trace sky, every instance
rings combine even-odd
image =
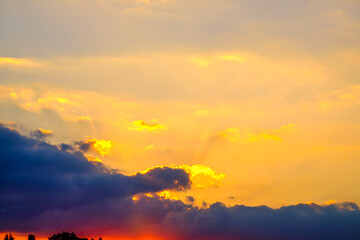
[[[63,230],[76,232],[86,236],[104,236],[111,240],[132,239],[154,240],[229,239],[257,240],[264,239],[354,239],[360,237],[360,183],[358,179],[360,171],[360,2],[356,0],[192,0],[57,0],[0,0],[0,213],[0,234],[11,231],[22,237],[31,232],[42,238]]]

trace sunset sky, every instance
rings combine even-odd
[[[175,240],[180,239],[252,240],[293,239],[353,239],[360,236],[360,212],[357,205],[360,201],[360,1],[355,0],[59,0],[0,0],[0,234],[11,231],[22,236],[32,232],[44,237],[63,230],[78,232],[85,236],[105,236],[109,239]]]

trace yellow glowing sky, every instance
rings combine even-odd
[[[82,0],[78,1],[34,1],[32,6],[24,1],[1,1],[0,6],[0,27],[5,37],[0,37],[0,121],[13,121],[24,133],[36,129],[48,130],[54,134],[47,139],[54,143],[80,141],[91,141],[95,143],[88,157],[130,175],[156,166],[165,165],[184,168],[194,175],[194,188],[184,193],[167,193],[172,197],[183,199],[187,196],[194,196],[198,205],[220,201],[230,205],[239,204],[253,205],[266,204],[274,207],[311,201],[322,203],[332,199],[339,201],[360,201],[360,183],[358,179],[360,168],[360,81],[360,25],[359,2],[350,0],[308,1],[237,1],[133,0]]]

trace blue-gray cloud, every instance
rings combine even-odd
[[[0,125],[0,230],[15,229],[23,221],[28,221],[46,212],[55,210],[66,211],[82,206],[112,199],[119,199],[139,193],[154,192],[167,189],[182,190],[190,187],[189,175],[184,170],[165,167],[151,169],[148,173],[126,176],[107,168],[100,163],[89,162],[82,153],[64,151],[53,145],[21,135],[17,132]]]
[[[356,204],[348,202],[323,206],[315,204],[300,204],[273,209],[266,206],[251,207],[240,205],[228,207],[221,203],[212,204],[209,208],[201,209],[182,202],[156,197],[144,197],[134,202],[131,198],[124,198],[118,201],[112,200],[104,202],[97,202],[84,207],[80,207],[73,211],[48,212],[30,223],[26,223],[27,230],[43,228],[49,232],[65,230],[69,231],[90,232],[94,234],[121,235],[121,234],[134,235],[140,234],[144,231],[153,231],[166,239],[181,240],[185,239],[192,240],[261,240],[265,239],[274,240],[339,240],[354,240],[360,238],[360,212]]]
[[[190,187],[189,175],[181,169],[174,169],[165,167],[152,169],[147,172],[129,176],[123,175],[98,163],[89,162],[81,152],[69,151],[69,145],[59,147],[34,139],[26,137],[13,130],[0,125],[0,231],[36,232],[46,234],[61,230],[88,232],[99,234],[115,234],[136,235],[143,231],[154,231],[170,239],[225,240],[241,239],[248,240],[317,240],[321,239],[332,240],[354,240],[360,238],[360,211],[355,203],[348,202],[322,206],[314,204],[301,204],[273,209],[266,206],[250,207],[240,205],[229,207],[221,203],[216,203],[207,208],[199,208],[183,202],[156,197],[141,196],[135,201],[131,198],[135,194],[160,191],[166,189],[183,190]],[[192,197],[188,197],[189,203],[196,200]]]
[[[45,131],[41,129],[37,129],[39,130],[34,130],[30,132],[30,136],[34,138],[39,140],[43,140],[48,137],[52,136],[54,134],[50,131],[46,131],[45,129]]]
[[[192,239],[233,239],[258,240],[262,239],[273,240],[300,240],[305,239],[310,240],[325,239],[329,240],[342,239],[359,239],[360,235],[360,213],[357,204],[347,202],[345,203],[322,206],[314,204],[301,204],[273,209],[266,206],[253,207],[243,206],[226,207],[223,203],[212,204],[208,209],[198,209],[194,208],[169,217],[166,223],[176,228],[185,236],[191,236]]]

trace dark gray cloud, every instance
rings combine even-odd
[[[74,151],[74,147],[71,145],[63,143],[61,143],[59,147],[61,150],[66,151]]]
[[[195,198],[192,196],[186,196],[186,200],[190,203],[195,203]]]
[[[93,144],[95,143],[93,142],[91,142],[87,141],[89,142],[83,141],[79,141],[75,142],[75,143],[78,147],[79,150],[83,152],[88,152]]]
[[[215,203],[206,208],[199,208],[183,202],[156,197],[147,197],[141,194],[135,202],[131,197],[135,194],[160,191],[166,189],[184,190],[190,187],[189,175],[182,170],[165,167],[152,169],[145,173],[127,176],[118,173],[114,170],[109,169],[100,163],[89,162],[81,152],[66,151],[50,144],[23,136],[13,130],[0,125],[0,231],[34,232],[48,234],[58,231],[86,232],[92,234],[136,235],[149,231],[174,240],[188,239],[207,240],[230,240],[234,239],[255,240],[317,240],[321,239],[332,240],[349,240],[360,239],[360,211],[355,203],[348,202],[322,206],[314,204],[301,204],[273,209],[266,206],[251,207],[240,205],[229,207],[221,203]],[[189,202],[195,199],[188,197]]]
[[[275,240],[301,240],[305,239],[309,240],[322,239],[359,239],[360,235],[360,214],[357,204],[347,202],[345,203],[322,206],[314,204],[301,204],[273,209],[266,206],[253,207],[243,206],[226,207],[223,203],[216,203],[212,205],[207,209],[199,209],[195,208],[172,215],[166,219],[166,224],[177,229],[182,236],[189,236],[193,239],[233,239],[258,240],[262,239]]]
[[[30,136],[33,138],[40,140],[44,140],[44,139],[53,135],[53,133],[49,131],[45,131],[41,129],[37,129],[39,130],[34,130],[30,132]]]
[[[112,171],[100,163],[89,162],[81,152],[69,152],[61,150],[56,146],[34,139],[23,136],[15,131],[0,125],[0,230],[15,229],[21,221],[28,221],[46,212],[55,210],[66,211],[96,202],[122,198],[139,193],[154,192],[169,189],[181,190],[190,187],[189,175],[181,169],[174,169],[165,167],[152,169],[146,173],[127,176]]]
[[[26,224],[27,229],[44,229],[49,233],[61,230],[87,232],[97,235],[140,235],[145,231],[155,232],[166,239],[179,240],[236,240],[240,239],[249,240],[318,240],[322,239],[331,240],[354,240],[360,238],[360,213],[356,204],[348,202],[326,206],[322,206],[314,204],[301,204],[273,209],[266,206],[251,207],[247,206],[240,206],[228,207],[221,203],[212,204],[207,209],[202,209],[186,204],[181,201],[175,201],[158,197],[144,197],[136,201],[126,198],[119,200],[111,200],[104,202],[98,202],[77,208],[72,211],[58,211],[48,212]]]

